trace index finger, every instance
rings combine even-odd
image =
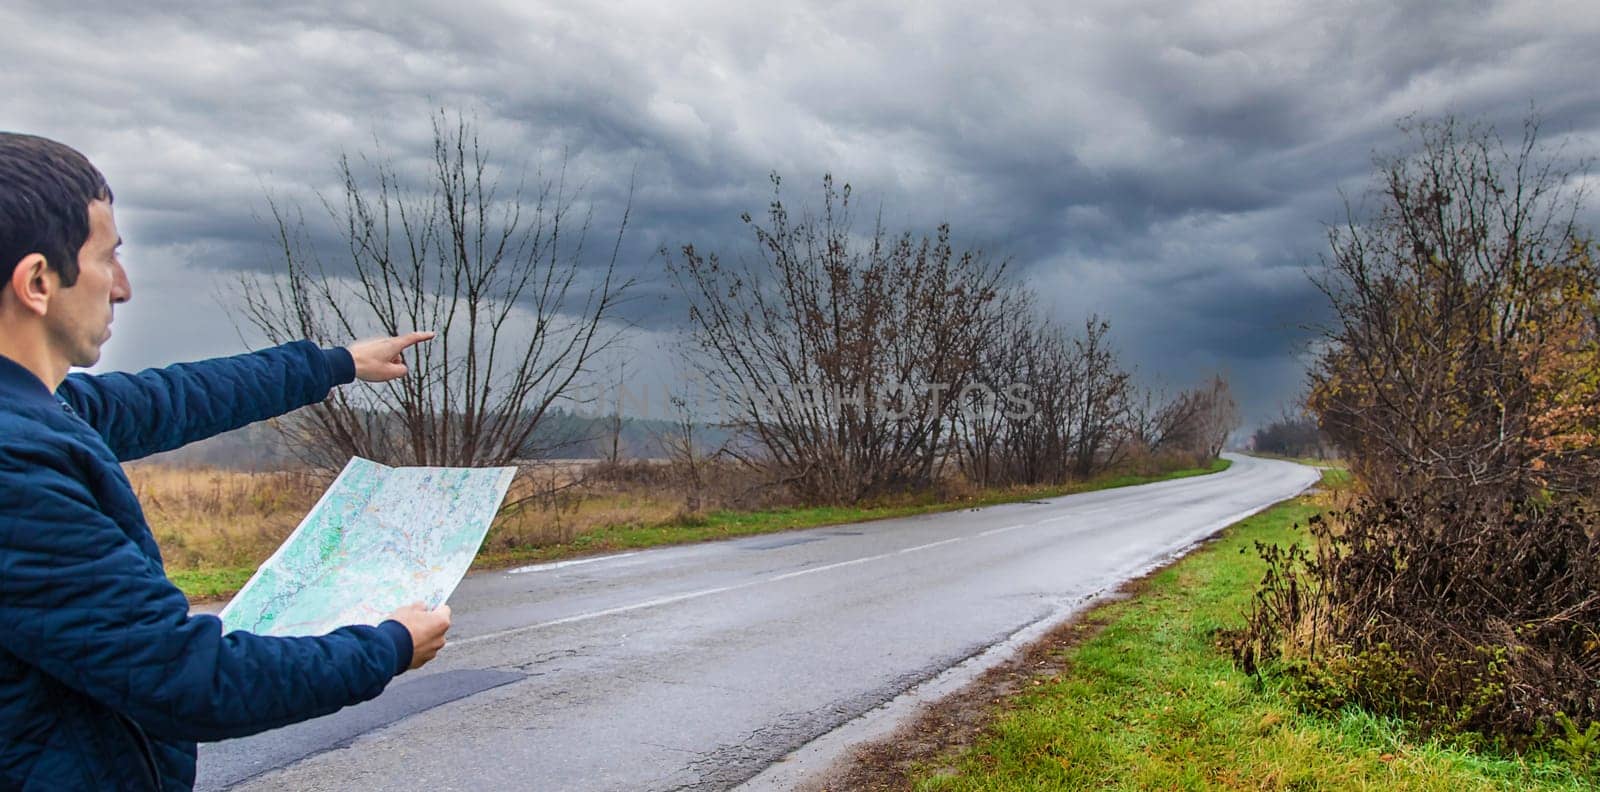
[[[429,331],[414,331],[406,334],[380,339],[385,346],[379,348],[387,349],[388,355],[397,356],[405,350],[417,344],[430,340],[435,337],[436,333]]]

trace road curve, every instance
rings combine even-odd
[[[1206,476],[1031,502],[653,550],[468,576],[450,602],[456,614],[451,646],[426,668],[400,677],[378,700],[257,737],[201,745],[199,789],[400,790],[719,790],[737,786],[790,752],[1027,627],[1054,616],[1238,519],[1304,490],[1318,479],[1314,469],[1285,462],[1235,456],[1230,470]]]

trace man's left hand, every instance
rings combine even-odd
[[[419,331],[399,336],[369,339],[356,342],[347,347],[353,359],[357,378],[369,382],[384,382],[404,376],[408,370],[401,353],[416,344],[430,340],[435,337],[435,333]]]

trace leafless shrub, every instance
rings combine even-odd
[[[751,442],[728,452],[776,483],[818,502],[855,502],[884,493],[926,488],[939,478],[959,396],[975,380],[979,355],[993,329],[993,311],[1005,266],[977,249],[958,249],[945,225],[932,236],[894,235],[878,224],[863,238],[852,229],[849,185],[837,190],[831,177],[824,178],[821,214],[793,217],[783,203],[774,175],[775,197],[762,224],[745,215],[756,239],[759,262],[731,267],[718,257],[685,245],[678,257],[667,255],[674,278],[691,305],[690,317],[700,370],[736,413],[734,423]]]
[[[956,442],[959,466],[966,479],[980,487],[1027,483],[1058,483],[1066,479],[1067,451],[1062,418],[1069,364],[1067,341],[1057,326],[1043,320],[1029,298],[1016,290],[1007,290],[998,306],[992,334],[980,351],[979,366],[986,389],[968,394],[958,403]],[[1007,388],[1022,399],[1017,404],[998,397],[997,390]]]
[[[1130,374],[1123,369],[1108,342],[1109,323],[1095,316],[1086,320],[1082,334],[1073,338],[1032,310],[1026,299],[1014,298],[999,308],[995,332],[980,358],[980,379],[990,386],[960,404],[957,440],[962,471],[977,485],[1058,484],[1073,477],[1086,478],[1120,463],[1135,445],[1130,427],[1133,390]],[[1021,396],[1013,399],[995,398],[1001,392]]]
[[[677,412],[671,431],[658,438],[662,448],[666,451],[674,480],[684,495],[683,507],[685,515],[696,515],[701,511],[711,460],[719,454],[721,450],[709,453],[701,449],[697,440],[697,426],[686,399],[674,396],[671,401]]]
[[[1143,397],[1129,400],[1126,423],[1130,444],[1144,455],[1159,458],[1181,458],[1191,465],[1206,464],[1220,454],[1232,432],[1238,428],[1240,420],[1237,406],[1227,379],[1218,373],[1207,383],[1166,398],[1154,390],[1146,391]]]

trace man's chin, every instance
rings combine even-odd
[[[101,358],[101,347],[97,345],[80,350],[71,362],[74,367],[83,368],[93,367]]]

